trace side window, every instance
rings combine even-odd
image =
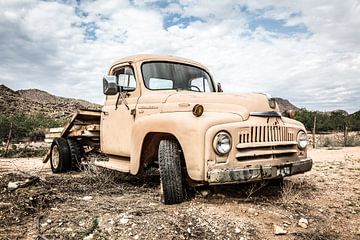
[[[193,79],[190,81],[191,85],[190,83],[191,90],[196,91],[207,92],[211,92],[209,85],[208,79],[201,77]]]
[[[116,75],[118,83],[119,86],[123,86],[123,87],[131,89],[135,89],[136,87],[136,81],[134,75],[133,69],[130,67],[122,67],[124,68],[120,68],[117,72]]]

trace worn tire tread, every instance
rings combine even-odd
[[[165,204],[173,204],[180,203],[184,201],[183,182],[181,164],[181,152],[178,143],[174,140],[167,139],[161,141],[159,145],[158,157],[159,161],[159,167],[162,187],[163,189],[163,199]]]
[[[71,161],[71,170],[73,170],[77,171],[81,170],[81,158],[83,157],[84,153],[84,151],[80,144],[76,140],[72,139],[68,139],[67,142],[69,146]]]

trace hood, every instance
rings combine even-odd
[[[240,93],[236,94],[226,93],[203,93],[184,91],[170,94],[163,101],[162,112],[191,111],[195,104],[200,104],[204,106],[204,112],[214,112],[231,113],[239,115],[245,120],[248,119],[250,112],[278,111],[278,109],[270,109],[267,96],[263,94],[253,93]]]

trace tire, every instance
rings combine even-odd
[[[51,168],[53,173],[63,173],[71,169],[71,165],[70,150],[67,142],[66,139],[62,138],[55,138],[52,143],[51,148],[50,162]]]
[[[159,161],[160,179],[160,183],[162,191],[162,200],[164,204],[173,204],[180,203],[184,201],[184,187],[182,175],[181,162],[181,157],[182,155],[178,143],[174,140],[162,140],[159,145],[158,156]]]
[[[71,164],[71,170],[78,171],[82,170],[81,169],[81,160],[84,155],[84,151],[78,141],[72,139],[68,139],[67,141],[69,148],[70,152]]]

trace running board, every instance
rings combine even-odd
[[[120,157],[109,156],[109,161],[94,161],[94,165],[122,172],[130,172],[130,158]]]

